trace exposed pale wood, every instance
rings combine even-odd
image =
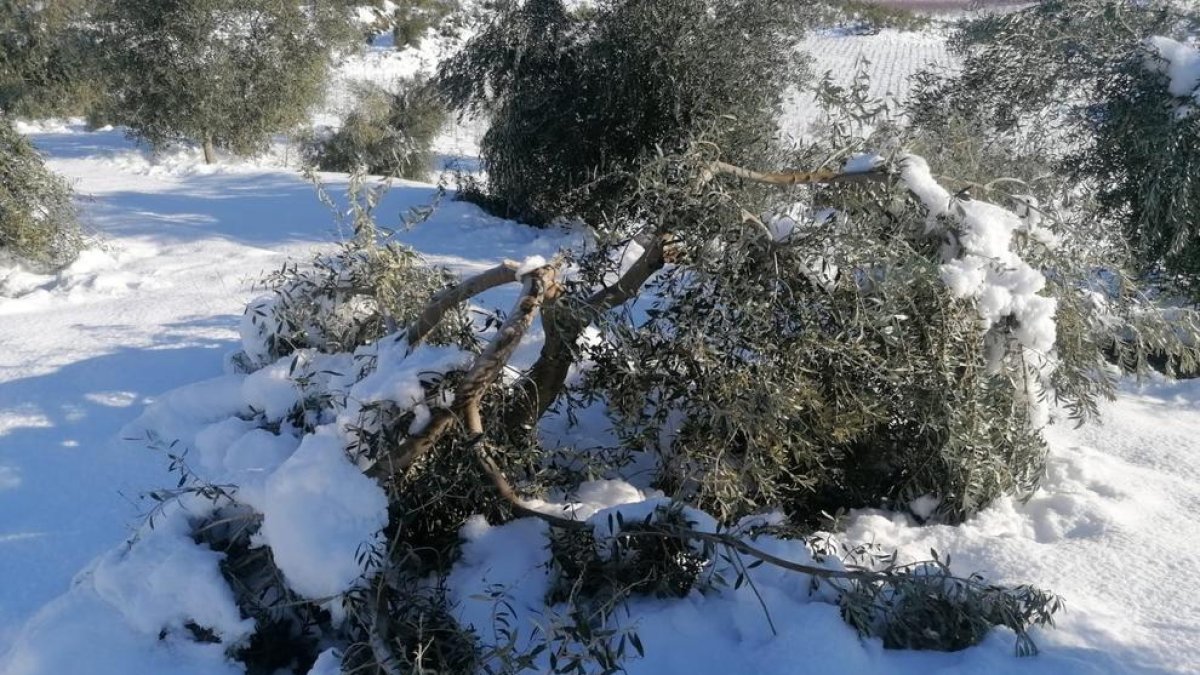
[[[761,172],[722,162],[714,162],[711,166],[711,171],[716,175],[726,175],[765,184],[784,186],[847,183],[878,182],[885,181],[889,176],[888,172],[881,168],[869,171],[848,173],[825,169],[806,171]]]
[[[653,237],[648,243],[643,253],[615,283],[596,291],[579,306],[570,306],[558,298],[547,306],[543,315],[544,343],[538,359],[517,385],[513,397],[514,403],[505,423],[517,428],[533,426],[553,403],[561,392],[574,357],[573,349],[585,329],[595,318],[635,298],[646,281],[664,265],[664,249],[670,237],[661,233]]]

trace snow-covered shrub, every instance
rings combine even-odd
[[[480,145],[487,176],[484,204],[527,222],[543,223],[560,216],[582,215],[594,223],[602,223],[612,205],[630,191],[629,173],[660,148],[672,153],[691,134],[722,117],[736,122],[722,125],[719,142],[730,161],[744,161],[760,152],[766,139],[772,138],[785,88],[797,78],[799,25],[795,3],[765,0],[604,0],[585,12],[573,12],[560,0],[533,0],[513,4],[442,67],[438,80],[453,109],[486,113],[492,122]]]
[[[444,271],[429,268],[412,249],[395,244],[365,247],[355,240],[333,254],[317,256],[306,265],[291,261],[263,280],[270,294],[253,301],[244,314],[241,328],[242,350],[234,359],[245,370],[255,370],[305,348],[326,353],[352,352],[356,347],[372,343],[402,326],[438,291],[446,287],[452,278]],[[429,338],[434,345],[473,339],[465,312],[457,311]]]
[[[460,10],[460,2],[456,0],[410,0],[396,5],[393,14],[390,18],[395,48],[400,49],[419,45],[426,32],[433,28],[439,28],[451,15]]]
[[[0,113],[0,256],[10,256],[41,271],[50,271],[61,267],[74,260],[82,246],[83,240],[71,189],[66,180],[50,171],[33,145],[16,130],[4,115]]]
[[[206,0],[202,2],[173,3],[142,0],[115,0],[105,4],[95,20],[100,55],[113,100],[114,114],[136,136],[156,145],[184,141],[202,144],[207,162],[215,161],[214,149],[220,147],[243,155],[263,149],[273,134],[288,131],[304,121],[310,108],[322,100],[331,52],[355,37],[342,3],[288,2],[277,0]]]
[[[356,105],[337,130],[325,136],[314,138],[305,144],[306,160],[323,170],[349,172],[364,168],[368,173],[427,181],[433,158],[432,142],[445,123],[447,115],[442,104],[433,92],[419,82],[410,80],[398,84],[399,90],[396,94],[376,85],[362,85],[356,93]]]
[[[159,432],[177,434],[166,447],[180,476],[179,487],[156,495],[160,502],[185,504],[197,543],[224,555],[219,568],[242,615],[254,619],[254,631],[235,640],[182,607],[172,613],[197,639],[222,644],[230,656],[258,670],[305,672],[322,648],[338,647],[343,669],[381,668],[386,672],[572,672],[611,669],[655,645],[642,643],[619,609],[630,599],[744,590],[748,557],[782,564],[767,551],[789,550],[783,565],[818,601],[836,603],[851,627],[892,647],[958,649],[978,641],[989,626],[1007,626],[1028,650],[1028,628],[1049,623],[1058,599],[1039,591],[993,587],[937,564],[898,566],[886,560],[849,559],[852,570],[805,538],[811,527],[789,527],[780,513],[738,520],[746,510],[719,493],[681,490],[672,496],[593,476],[614,470],[600,454],[564,462],[514,419],[531,376],[512,373],[507,360],[550,292],[565,302],[611,271],[612,251],[574,256],[579,272],[549,286],[557,265],[538,259],[505,263],[459,284],[380,239],[365,207],[354,209],[356,238],[310,265],[286,267],[248,311],[237,371],[166,397],[146,415]],[[1003,248],[1032,226],[998,207],[957,201],[938,191],[920,158],[904,157],[904,185],[922,198],[910,200],[882,188],[843,188],[803,195],[843,204],[842,226],[828,233],[867,247],[854,258],[819,241],[800,210],[775,219],[746,218],[740,207],[774,203],[773,191],[745,188],[712,173],[711,146],[698,142],[692,155],[664,157],[644,167],[635,201],[644,222],[671,227],[671,269],[648,289],[663,299],[647,318],[661,322],[666,312],[698,324],[657,336],[692,348],[686,360],[665,342],[642,366],[659,374],[660,391],[686,391],[674,410],[688,415],[725,396],[730,408],[711,412],[733,421],[746,391],[761,404],[759,430],[795,444],[781,452],[814,452],[767,425],[790,431],[824,397],[846,428],[884,404],[895,407],[882,425],[931,409],[934,393],[899,384],[919,367],[943,368],[939,384],[986,424],[1032,435],[1030,388],[1014,386],[1012,369],[1047,337],[1045,305],[1022,258],[1005,250],[1001,266],[974,259],[987,244]],[[512,281],[521,283],[521,297],[480,352],[460,306],[467,293]],[[973,378],[1006,403],[1013,420],[991,421],[947,371],[951,356],[916,357],[894,376],[870,369],[904,366],[903,353],[937,348],[976,369]],[[827,486],[836,472],[802,474],[760,462],[762,477],[780,487],[759,505],[797,512],[792,485]],[[726,464],[706,464],[699,444],[692,463],[676,461],[692,449],[663,442],[660,483],[681,468],[701,484],[726,481]],[[864,233],[881,198],[892,206],[877,220],[899,223],[904,237],[938,226],[927,243],[868,244]],[[656,328],[630,323],[630,336],[601,319],[604,337],[636,349]],[[639,394],[637,386],[605,388],[593,382],[580,391],[607,395],[614,411]],[[776,365],[811,381],[799,400],[780,388]],[[704,328],[730,331],[730,353],[719,355],[702,342]],[[804,345],[825,353],[811,363],[776,355]],[[592,373],[612,378],[611,356],[598,347]],[[975,445],[983,472],[1011,470]],[[962,283],[963,264],[985,272],[982,287]],[[991,288],[1006,289],[1018,303],[985,303]],[[814,368],[840,359],[851,364],[830,373],[828,384]],[[715,447],[698,433],[704,421],[687,419],[691,441]],[[904,333],[902,310],[930,336]],[[693,499],[717,507],[712,515],[685,505]],[[735,290],[746,291],[736,308],[721,301]],[[850,165],[873,168],[878,160],[859,156]],[[743,438],[724,437],[732,457]],[[511,559],[495,566],[490,561],[499,548]],[[837,316],[838,312],[866,317],[860,324]],[[694,374],[690,392],[675,381]],[[819,249],[824,265],[805,254]],[[928,414],[930,427],[947,422]]]

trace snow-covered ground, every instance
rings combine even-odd
[[[222,613],[220,595],[210,595],[212,559],[180,552],[195,549],[182,533],[163,528],[131,569],[145,571],[146,586],[130,587],[114,571],[114,553],[152,505],[137,496],[170,481],[163,455],[147,449],[132,423],[174,389],[221,375],[224,355],[236,347],[238,322],[255,280],[291,256],[302,258],[342,237],[329,213],[295,171],[266,162],[233,162],[205,168],[191,152],[152,161],[115,131],[88,132],[60,124],[27,129],[54,169],[72,178],[100,244],[57,278],[0,273],[10,297],[0,301],[0,674],[149,675],[238,672],[212,646],[159,640],[156,620],[169,621],[180,606],[210,608],[212,622],[238,630],[238,617]],[[1043,654],[1026,660],[1012,656],[1012,635],[997,630],[983,645],[955,654],[887,652],[875,641],[860,641],[837,615],[836,607],[809,599],[805,579],[760,567],[752,574],[780,634],[773,635],[757,599],[746,590],[668,601],[640,600],[634,612],[647,657],[629,664],[633,673],[1121,673],[1200,672],[1200,593],[1194,587],[1200,552],[1200,384],[1159,382],[1140,388],[1128,384],[1119,400],[1104,407],[1102,426],[1050,428],[1052,454],[1042,490],[1025,504],[1004,499],[965,525],[918,527],[901,515],[874,512],[854,514],[845,535],[852,541],[872,541],[912,558],[926,558],[930,547],[952,555],[958,573],[980,572],[998,583],[1029,583],[1062,593],[1069,607],[1056,629],[1035,633]],[[571,234],[533,229],[491,218],[464,204],[446,202],[433,218],[402,237],[432,260],[463,272],[478,271],[503,259],[552,254]],[[537,598],[543,537],[538,523],[519,521],[497,529],[475,522],[463,532],[469,543],[452,580],[462,618],[485,620],[492,607],[472,597],[492,584],[506,583],[517,598]],[[940,37],[886,33],[879,36],[810,38],[819,69],[844,73],[862,55],[872,61],[876,90],[904,94],[906,74],[928,63],[951,64]],[[405,183],[394,186],[379,213],[385,223],[434,198],[432,187]],[[155,566],[169,559],[171,568],[196,570],[187,594],[154,576]],[[597,507],[641,497],[626,488],[595,486]],[[474,141],[465,134],[441,141],[445,154],[462,154]],[[778,542],[778,554],[800,558],[800,551]],[[388,72],[349,63],[345,72]],[[130,619],[132,608],[143,610],[141,623]],[[341,179],[325,175],[336,192]]]

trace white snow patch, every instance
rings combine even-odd
[[[278,421],[284,418],[301,401],[301,393],[292,378],[300,355],[285,356],[272,364],[256,371],[247,376],[241,386],[242,398],[248,406],[263,413],[268,420]]]
[[[525,258],[516,271],[517,278],[522,277],[547,265],[546,259],[540,255],[535,255]]]
[[[328,649],[321,652],[318,656],[317,660],[309,671],[307,675],[342,675],[342,656],[336,649]]]
[[[1014,249],[1014,234],[1028,228],[1028,223],[1015,214],[1001,207],[981,201],[954,199],[932,176],[928,165],[923,158],[909,155],[901,159],[901,177],[905,184],[925,205],[934,227],[934,218],[950,216],[957,221],[952,244],[945,251],[946,260],[941,269],[942,279],[956,297],[975,299],[986,330],[1008,316],[1018,321],[1014,333],[1022,346],[1045,355],[1053,349],[1056,337],[1054,318],[1056,300],[1039,294],[1045,288],[1046,278],[1020,257]]]
[[[441,377],[450,372],[464,370],[473,362],[475,356],[455,346],[422,345],[410,353],[406,342],[401,339],[386,338],[374,346],[359,351],[363,354],[375,353],[375,370],[350,387],[343,412],[337,418],[343,430],[362,424],[361,411],[364,405],[384,401],[395,402],[400,409],[412,409],[422,405],[427,395],[422,382]],[[414,422],[419,428],[427,419],[427,411],[421,411]]]
[[[1152,72],[1164,75],[1168,78],[1168,91],[1172,96],[1182,99],[1193,99],[1193,103],[1200,103],[1200,51],[1194,47],[1164,36],[1153,36],[1144,42],[1152,57],[1146,60],[1146,68]],[[1181,115],[1186,114],[1190,109],[1190,104],[1179,110]]]
[[[843,173],[849,174],[868,173],[880,167],[885,161],[883,157],[877,153],[871,152],[857,153],[848,158],[844,164],[842,170]]]
[[[129,624],[142,633],[156,635],[164,629],[180,631],[188,621],[211,630],[226,644],[236,644],[249,637],[254,628],[254,620],[242,618],[231,591],[220,571],[219,564],[224,555],[195,544],[191,537],[192,528],[186,512],[176,503],[164,515],[156,518],[140,532],[130,545],[113,551],[100,558],[88,576],[97,596],[119,610]]]
[[[447,584],[456,619],[460,625],[475,630],[484,646],[503,645],[499,631],[502,627],[496,620],[496,612],[502,609],[501,602],[507,602],[517,614],[513,622],[521,637],[517,649],[527,649],[550,586],[549,568],[551,561],[548,536],[549,528],[544,521],[530,518],[517,520],[501,526],[490,526],[482,516],[475,516],[466,523],[460,532],[464,540],[460,558],[449,575]]]
[[[61,675],[65,673],[85,673],[95,675],[244,675],[245,669],[227,658],[224,645],[196,643],[187,637],[170,634],[162,641],[157,633],[148,634],[132,630],[119,610],[98,597],[94,589],[84,581],[40,610],[15,637],[12,650],[0,658],[0,671],[8,675]]]
[[[264,515],[259,537],[262,543],[270,546],[276,563],[292,589],[306,598],[325,600],[348,591],[362,579],[364,571],[358,563],[358,555],[364,548],[378,545],[381,541],[380,531],[387,523],[387,498],[377,483],[363,474],[346,456],[343,441],[330,425],[304,437],[298,449],[267,479],[261,492],[243,489],[238,496]]]

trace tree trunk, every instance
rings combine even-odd
[[[666,246],[671,237],[665,233],[656,233],[646,246],[645,253],[612,285],[598,290],[580,304],[567,307],[565,298],[553,298],[543,311],[544,342],[538,359],[516,386],[510,407],[506,414],[505,422],[508,428],[532,430],[562,392],[571,366],[576,358],[576,345],[588,326],[606,312],[627,302],[639,294],[643,286],[654,273],[663,267]]]
[[[203,150],[205,162],[207,164],[213,164],[215,161],[215,152],[213,140],[211,134],[206,134],[203,141]]]

